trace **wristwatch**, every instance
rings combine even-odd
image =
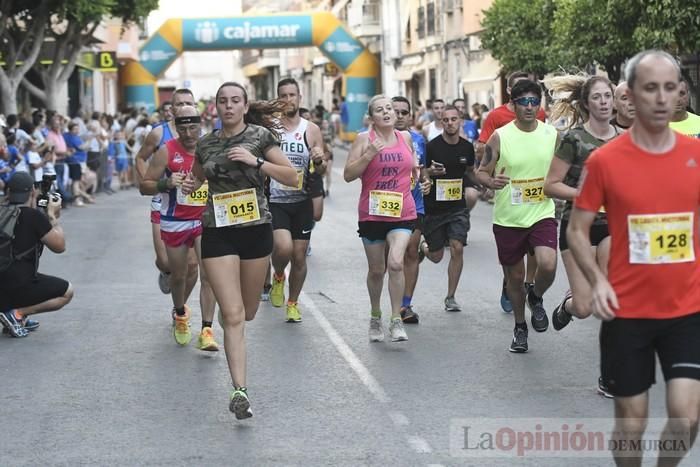
[[[260,169],[263,164],[265,161],[266,160],[262,157],[257,157],[257,164],[256,168],[259,169]]]

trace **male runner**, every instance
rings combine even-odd
[[[651,50],[639,53],[628,62],[626,69],[630,99],[635,108],[635,120],[629,131],[595,151],[588,159],[568,227],[568,244],[579,266],[593,289],[592,312],[603,321],[600,333],[601,371],[610,392],[615,396],[613,457],[618,466],[641,466],[643,453],[638,446],[647,424],[650,386],[654,384],[657,355],[666,384],[666,406],[669,419],[660,440],[662,447],[657,466],[676,466],[690,449],[697,435],[700,412],[700,270],[697,219],[700,203],[700,141],[670,130],[669,126],[680,91],[680,66],[669,53]],[[600,206],[605,206],[612,242],[607,276],[596,262],[590,247],[589,231]]]
[[[176,133],[174,124],[172,120],[173,111],[185,106],[194,107],[195,101],[192,92],[188,89],[177,89],[173,94],[170,108],[164,105],[162,110],[165,120],[153,128],[146,137],[135,158],[135,169],[138,182],[144,179],[147,169],[149,160],[156,151],[168,141],[174,138]],[[159,270],[158,283],[161,291],[165,294],[170,294],[169,278],[170,272],[167,254],[160,233],[160,224],[161,196],[157,194],[151,199],[151,217],[152,237],[156,258],[156,266]],[[195,254],[191,254],[188,269],[188,286],[194,287],[197,279],[197,263]]]
[[[174,122],[178,137],[168,141],[156,152],[149,165],[145,176],[140,185],[141,193],[153,195],[161,193],[161,215],[160,233],[165,246],[170,270],[170,282],[173,305],[174,338],[179,345],[187,345],[191,339],[190,324],[190,311],[186,304],[192,289],[188,287],[187,280],[189,250],[194,249],[197,257],[201,262],[201,240],[202,228],[201,217],[206,208],[208,194],[206,183],[197,191],[187,196],[183,195],[180,187],[185,177],[191,172],[194,161],[194,154],[201,130],[201,120],[196,108],[189,106],[176,108]],[[202,319],[202,328],[198,342],[198,349],[206,351],[218,351],[218,346],[213,337],[212,324],[216,300],[204,272],[204,268],[200,268],[200,300]]]
[[[421,244],[420,250],[432,263],[438,263],[442,260],[445,246],[449,243],[450,253],[450,260],[448,268],[448,291],[444,302],[445,310],[451,312],[460,312],[461,308],[454,298],[463,267],[463,250],[470,226],[469,213],[464,196],[464,188],[478,184],[474,172],[475,155],[473,145],[460,136],[461,116],[456,107],[449,105],[441,113],[444,132],[428,143],[426,154],[427,173],[433,180],[434,189],[424,198],[425,204],[424,234],[426,241]]]
[[[281,307],[286,299],[284,295],[285,269],[291,261],[289,292],[286,308],[287,322],[296,323],[301,322],[301,313],[298,306],[298,298],[307,274],[306,254],[313,226],[313,207],[308,179],[312,171],[320,175],[324,174],[325,168],[322,134],[318,126],[299,116],[299,110],[301,98],[298,83],[293,79],[283,79],[278,84],[277,89],[278,99],[288,102],[288,109],[281,119],[284,130],[280,132],[280,147],[297,171],[298,181],[297,186],[286,186],[272,179],[270,186],[270,209],[273,219],[273,238],[274,244],[272,256],[273,274],[270,300],[273,306]]]
[[[424,205],[423,191],[429,191],[431,183],[430,178],[424,176],[426,146],[424,137],[409,126],[412,122],[410,102],[405,97],[397,96],[392,98],[392,103],[396,116],[395,129],[399,131],[408,131],[412,139],[413,146],[423,173],[421,183],[416,183],[412,191],[413,196],[416,207],[417,219],[404,256],[404,275],[405,279],[404,292],[401,308],[401,317],[404,323],[419,324],[419,315],[413,311],[411,301],[417,282],[419,271],[419,258],[418,251],[423,229],[423,221],[425,212]]]
[[[625,81],[619,83],[615,89],[614,96],[613,106],[616,111],[616,115],[610,123],[615,126],[623,130],[627,130],[631,126],[634,121],[635,110],[633,104],[630,102],[628,92],[627,94],[628,86]]]
[[[689,103],[688,83],[682,76],[679,87],[679,98],[671,121],[669,125],[672,129],[688,136],[700,138],[700,116],[687,111]]]
[[[510,351],[518,353],[528,352],[528,329],[525,319],[525,302],[532,312],[531,322],[535,331],[546,332],[549,323],[542,297],[553,282],[556,270],[557,225],[553,200],[544,196],[544,182],[558,142],[558,136],[555,127],[539,122],[536,115],[541,103],[542,90],[538,84],[529,80],[521,80],[512,88],[511,95],[516,115],[516,120],[496,130],[487,142],[484,158],[477,174],[480,182],[496,191],[494,211],[493,230],[497,246],[499,260],[506,272],[507,294],[514,311],[515,325]],[[526,293],[522,284],[525,278],[524,256],[533,249],[538,263],[534,284]]]
[[[427,125],[423,126],[423,134],[425,138],[428,142],[432,140],[441,134],[443,130],[442,115],[445,108],[445,102],[441,99],[437,99],[432,102],[432,110],[433,120]]]
[[[483,157],[486,143],[494,132],[499,128],[513,121],[516,117],[514,104],[511,98],[508,102],[489,112],[486,118],[482,123],[478,142],[475,146],[477,161],[477,167]],[[537,266],[536,258],[533,252],[529,252],[528,256],[525,282],[524,282],[526,290],[530,289],[535,278]],[[512,97],[511,94],[512,89],[519,81],[531,79],[531,74],[521,71],[517,71],[510,74],[507,79],[506,95]],[[504,269],[504,275],[502,291],[500,302],[503,311],[508,313],[513,311],[512,305],[509,300],[506,291],[506,274]],[[545,122],[546,114],[540,107],[537,111],[537,117],[540,121]]]

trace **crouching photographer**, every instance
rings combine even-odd
[[[73,296],[73,289],[70,283],[62,279],[38,273],[39,258],[45,246],[54,253],[62,253],[65,249],[65,240],[62,228],[59,224],[61,208],[61,199],[59,195],[49,192],[40,192],[29,173],[17,172],[11,177],[6,186],[6,197],[0,205],[0,322],[8,333],[15,337],[25,337],[40,324],[28,317],[34,314],[58,310],[68,304]],[[45,206],[37,209],[38,203]]]

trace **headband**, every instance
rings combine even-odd
[[[175,125],[179,125],[196,123],[200,123],[201,121],[201,117],[199,116],[183,116],[181,117],[175,117]]]

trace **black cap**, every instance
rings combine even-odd
[[[6,187],[10,192],[8,197],[10,204],[24,204],[30,198],[34,184],[34,181],[28,172],[15,172],[10,179]]]

